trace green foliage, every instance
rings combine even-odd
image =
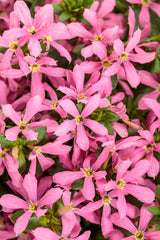
[[[75,190],[81,190],[83,187],[84,182],[84,178],[80,178],[82,179],[79,179],[73,182],[71,186],[72,189]]]
[[[19,217],[23,214],[24,214],[24,210],[22,209],[20,210],[19,210],[13,213],[11,217],[11,218],[15,223]]]
[[[160,205],[160,185],[158,185],[156,189],[156,199]]]
[[[45,136],[45,135],[47,128],[46,126],[41,126],[43,127],[40,127],[34,130],[36,132],[38,132],[37,140],[29,141],[28,140],[26,144],[31,145],[35,145],[39,143]]]
[[[160,207],[154,206],[152,206],[148,208],[149,212],[150,212],[156,216],[160,216]]]
[[[63,7],[59,4],[53,3],[52,5],[54,9],[54,13],[58,15],[60,15],[63,11]]]
[[[6,138],[4,134],[0,134],[0,143],[3,148],[11,149],[16,146],[18,145],[18,141],[11,141],[7,139]]]

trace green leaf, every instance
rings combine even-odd
[[[160,217],[156,216],[153,216],[149,223],[149,225],[156,225],[160,223]]]
[[[108,122],[107,121],[104,125],[107,129],[108,131],[109,136],[110,135],[114,135],[114,131],[110,123]]]
[[[24,210],[22,209],[20,210],[19,210],[12,214],[11,218],[15,223],[16,221],[24,212]]]
[[[32,215],[32,217],[30,219],[26,229],[24,230],[28,232],[29,232],[37,228],[37,227],[41,227],[43,225],[40,224],[40,220],[34,215]]]
[[[72,189],[75,190],[81,190],[83,187],[84,182],[84,178],[80,178],[82,179],[79,179],[73,182],[71,186]]]
[[[43,127],[40,127],[34,130],[34,131],[39,133],[38,134],[37,140],[29,141],[27,141],[27,144],[32,145],[36,145],[38,143],[44,138],[47,128],[46,126],[41,126]]]
[[[160,231],[160,224],[158,224],[156,228],[156,231]]]
[[[117,114],[110,111],[107,111],[104,113],[104,117],[107,122],[109,121],[110,123],[118,121],[119,117]]]
[[[158,185],[156,189],[156,198],[160,205],[160,185]]]
[[[58,15],[60,15],[63,11],[63,7],[59,4],[53,3],[52,5],[54,9],[54,13]]]
[[[20,173],[23,173],[25,169],[26,163],[26,162],[23,152],[23,147],[21,146],[19,146],[18,156],[19,168]]]
[[[62,22],[63,22],[69,19],[73,16],[73,14],[66,11],[64,11],[60,16],[59,21]]]
[[[75,54],[79,54],[80,56],[82,48],[86,45],[84,44],[81,45],[79,45],[75,47],[73,51]]]
[[[149,212],[150,212],[156,216],[160,216],[160,207],[154,206],[152,206],[148,208]]]
[[[0,143],[3,148],[6,148],[10,149],[18,145],[18,141],[11,141],[7,140],[4,134],[0,134]]]

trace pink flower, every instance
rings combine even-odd
[[[18,113],[13,109],[12,105],[8,104],[6,104],[2,106],[2,110],[5,116],[6,117],[11,119],[17,126],[14,127],[6,130],[5,134],[7,139],[13,141],[17,139],[17,135],[22,131],[23,135],[29,140],[33,140],[37,139],[37,137],[38,133],[34,132],[31,128],[30,130],[30,124],[28,124],[28,123],[34,115],[40,111],[41,111],[41,100],[40,96],[34,96],[36,97],[32,97],[28,102],[26,107],[26,111],[22,120],[21,119]]]
[[[49,182],[51,185],[51,183],[47,178],[46,186],[42,188],[42,184],[39,184],[39,186],[37,189],[37,180],[34,175],[33,175],[29,173],[24,177],[23,184],[23,195],[25,200],[22,199],[14,195],[10,194],[4,194],[0,199],[0,203],[5,210],[6,208],[8,212],[12,212],[19,209],[23,209],[25,211],[17,220],[14,226],[14,232],[18,235],[25,230],[30,219],[33,213],[35,213],[38,218],[44,215],[47,211],[47,209],[42,209],[43,205],[44,206],[52,207],[52,204],[58,200],[61,196],[63,191],[59,188],[52,188],[45,193],[42,198],[41,196],[47,189],[49,185],[48,186]]]
[[[108,133],[107,129],[101,124],[93,120],[85,118],[87,117],[96,109],[98,108],[100,102],[100,98],[99,94],[96,94],[89,99],[89,101],[84,108],[81,114],[79,112],[75,105],[71,100],[67,99],[59,101],[60,106],[68,113],[75,118],[71,120],[66,120],[56,128],[55,134],[58,136],[62,136],[66,134],[70,131],[76,131],[77,140],[76,138],[76,140],[78,145],[81,149],[85,151],[88,150],[89,146],[89,140],[86,132],[83,125],[84,125],[89,128],[94,132],[100,135],[107,135]]]

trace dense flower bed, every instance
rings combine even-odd
[[[63,240],[67,239],[84,240],[124,240],[160,240],[160,95],[160,4],[158,0],[31,0],[22,1],[1,0],[0,5],[0,155],[0,240],[12,239],[25,240]]]

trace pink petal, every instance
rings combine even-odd
[[[100,95],[98,94],[96,94],[90,98],[89,101],[83,110],[81,114],[83,117],[87,117],[94,111],[98,108],[100,101]]]
[[[97,42],[93,42],[92,45],[92,49],[93,53],[97,55],[100,59],[101,60],[105,60],[103,59],[107,58],[107,51],[106,47],[102,42],[98,41]]]
[[[109,205],[104,205],[102,215],[101,224],[102,232],[104,237],[107,238],[109,233],[113,230],[113,225],[110,218],[111,210]]]
[[[33,140],[37,140],[38,133],[30,129],[26,129],[28,130],[23,130],[22,133],[27,139],[27,140],[32,141]]]
[[[54,41],[50,42],[50,44],[59,52],[61,56],[65,57],[70,63],[71,61],[71,56],[67,49],[62,46],[61,44],[57,43]]]
[[[35,28],[37,29],[47,26],[51,25],[53,22],[53,9],[52,5],[48,4],[45,5],[39,9],[39,10],[35,15]]]
[[[142,202],[147,203],[151,203],[153,202],[155,198],[155,194],[152,190],[147,187],[140,186],[138,185],[130,184],[126,184],[125,187],[125,192],[126,190],[127,194],[131,194],[132,195]]]
[[[23,183],[23,187],[24,187],[26,191],[28,196],[28,200],[29,200],[33,203],[35,203],[37,200],[37,180],[35,176],[29,173],[25,175]]]
[[[90,9],[85,9],[83,15],[86,20],[93,26],[96,27],[97,25],[97,17],[96,12]]]
[[[83,178],[84,177],[84,173],[80,172],[82,171],[74,172],[68,171],[64,171],[62,172],[61,172],[54,174],[53,178],[53,182],[56,182],[54,183],[59,184],[63,186],[71,185],[73,182],[80,178]]]
[[[149,161],[145,160],[142,160],[138,162],[134,167],[135,168],[133,168],[125,174],[124,178],[123,176],[124,181],[128,182],[132,182],[133,180],[138,179],[138,178],[143,176],[147,171],[149,169],[150,165]]]
[[[137,72],[137,71],[132,64],[128,61],[125,61],[123,62],[127,78],[128,82],[130,83],[131,87],[136,88],[140,83],[140,78]]]
[[[82,149],[83,151],[87,151],[89,148],[89,140],[83,125],[82,124],[78,124],[80,125],[77,125],[77,135],[76,140],[77,144],[81,150]]]
[[[150,22],[150,17],[149,8],[146,6],[142,5],[141,12],[140,10],[139,19],[140,25],[143,29],[145,26],[146,25]]]
[[[150,2],[149,8],[150,7],[155,13],[156,11],[156,13],[160,18],[160,4],[154,2]]]
[[[37,96],[35,96],[31,98],[30,99],[27,103],[26,110],[23,120],[25,122],[29,122],[34,115],[39,112],[42,104],[41,103],[41,98],[38,94]]]
[[[85,177],[84,183],[82,191],[83,196],[87,199],[87,200],[92,201],[95,195],[95,189],[92,179],[92,177]]]
[[[39,72],[34,72],[36,71],[32,72],[31,88],[31,96],[34,96],[39,95],[43,101],[44,97],[45,99],[45,92],[42,82],[42,74]],[[38,89],[37,87],[38,85]]]
[[[81,51],[82,56],[85,58],[91,57],[93,54],[92,47],[94,46],[90,45],[89,46],[83,47]]]
[[[141,207],[140,214],[140,218],[139,227],[140,231],[145,231],[145,230],[147,227],[150,221],[153,216],[153,214],[148,211],[148,207],[151,205],[144,205]]]
[[[65,77],[66,75],[67,70],[63,68],[57,67],[40,67],[40,71],[45,74],[50,76],[57,77]]]
[[[120,217],[122,220],[125,216],[126,218],[127,208],[125,197],[123,193],[123,190],[122,192],[119,188],[118,191],[118,195],[117,208],[119,212]]]
[[[75,215],[72,211],[70,211],[66,212],[66,213],[62,215],[62,226],[63,224],[62,232],[62,236],[66,237],[70,235],[71,232],[78,220]]]
[[[150,164],[150,168],[149,168],[147,173],[148,175],[149,176],[153,178],[155,178],[158,174],[160,169],[160,165],[158,161],[153,155],[154,154],[148,154],[147,159],[148,161],[149,159]]]
[[[128,24],[129,22],[129,37],[131,38],[133,34],[135,26],[135,14],[131,7],[129,7]]]
[[[46,157],[42,154],[38,154],[38,159],[42,169],[42,171],[44,171],[50,167],[55,163],[53,159]]]
[[[5,135],[8,140],[13,141],[17,140],[17,137],[20,131],[19,127],[15,127],[8,129],[5,131]]]
[[[60,200],[60,198],[62,194],[62,190],[59,188],[51,188],[51,189],[47,191],[39,201],[38,205],[40,206],[38,207],[41,207],[45,205],[49,207],[52,207],[53,203],[57,201],[59,198]]]
[[[160,109],[160,104],[156,101],[158,100],[146,98],[143,98],[144,103],[148,106],[148,109],[149,107],[160,120],[160,111],[157,110]]]
[[[160,238],[160,231],[155,231],[151,232],[147,232],[145,233],[145,237],[152,240],[159,240]]]
[[[55,131],[55,135],[60,136],[66,135],[68,132],[73,131],[76,129],[76,120],[74,119],[70,120],[66,120],[57,127]]]
[[[10,209],[27,209],[29,208],[29,204],[25,201],[14,195],[10,194],[4,194],[0,199],[0,204],[4,207]]]
[[[41,46],[37,38],[33,36],[31,36],[29,40],[28,48],[30,52],[31,55],[35,57],[38,57],[40,55],[41,51],[42,51]]]
[[[18,218],[14,226],[14,231],[16,234],[17,235],[18,235],[23,232],[26,228],[28,224],[29,220],[31,217],[33,213],[34,212],[28,211],[26,212]]]
[[[85,232],[77,237],[76,236],[76,240],[88,240],[90,236],[91,232],[89,231],[87,231]],[[70,238],[70,240],[74,240],[72,239]]]
[[[16,113],[14,109],[13,109],[12,105],[8,104],[6,104],[2,106],[2,110],[4,115],[5,115],[5,117],[9,118],[17,125],[19,125],[21,121],[21,120],[17,112]]]
[[[104,135],[108,135],[108,131],[106,127],[100,123],[90,119],[85,119],[84,121],[84,125],[91,129],[91,130],[97,134],[104,136]]]
[[[115,0],[112,0],[108,1],[103,1],[101,5],[100,4],[100,9],[98,11],[98,17],[102,18],[106,16],[111,12],[112,12],[116,3],[116,1]]]
[[[141,31],[139,28],[136,32],[135,31],[133,36],[129,41],[125,50],[125,51],[129,53],[130,52],[134,49],[132,48],[135,48],[138,43],[139,43],[141,35]]]
[[[76,86],[78,94],[79,93],[83,92],[83,87],[85,76],[79,65],[76,65],[73,70],[73,76]]]
[[[80,37],[84,38],[84,37],[88,39],[93,39],[93,34],[84,28],[80,23],[75,22],[73,23],[68,24],[69,33],[70,31],[72,35],[73,34],[74,37],[78,37],[76,36]]]
[[[33,234],[36,239],[37,240],[45,240],[43,239],[48,240],[54,240],[52,239],[57,240],[59,240],[60,236],[58,235],[54,232],[47,228],[41,227],[39,227],[32,231]]]
[[[116,225],[122,228],[124,228],[130,232],[134,234],[135,232],[136,234],[136,228],[133,224],[131,220],[127,217],[125,217],[121,219],[119,214],[118,213],[114,213],[111,217],[112,222]]]
[[[64,155],[68,153],[71,149],[71,147],[69,146],[63,145],[59,143],[55,142],[51,143],[48,143],[42,146],[41,149],[42,152],[51,154],[56,155]]]
[[[29,9],[24,1],[16,1],[15,5],[14,6],[14,10],[18,16],[21,22],[29,28],[32,26],[32,20],[31,15]]]
[[[119,39],[118,39],[114,41],[114,43],[113,47],[116,53],[120,56],[124,51],[124,46],[123,42]]]
[[[101,153],[96,161],[92,166],[92,169],[96,171],[97,170],[101,167],[101,166],[107,159],[109,152],[109,150],[106,146]]]

